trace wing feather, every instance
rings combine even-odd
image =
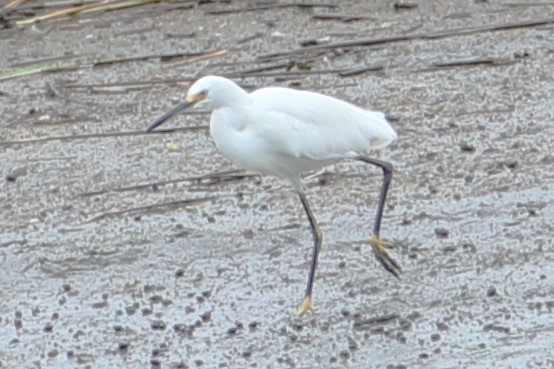
[[[311,92],[275,87],[258,89],[251,94],[253,111],[257,113],[251,127],[258,134],[265,139],[277,150],[285,154],[297,157],[304,157],[316,160],[327,160],[338,159],[366,152],[371,147],[382,147],[387,145],[397,137],[396,133],[387,121],[383,113],[365,110],[347,102],[331,97]]]

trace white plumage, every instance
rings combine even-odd
[[[317,93],[278,87],[271,87],[259,89],[249,94],[232,81],[222,77],[208,76],[198,80],[189,89],[186,101],[156,120],[147,131],[152,130],[193,103],[213,111],[210,124],[210,132],[219,150],[236,165],[251,170],[288,179],[294,186],[299,195],[311,225],[314,237],[314,253],[304,301],[300,312],[312,312],[311,298],[317,260],[321,243],[321,231],[307,201],[300,179],[301,174],[346,159],[355,159],[381,167],[385,175],[371,243],[378,259],[388,271],[397,276],[400,268],[384,249],[385,245],[379,238],[380,224],[387,191],[392,174],[392,165],[364,156],[370,148],[383,148],[398,137],[383,113],[366,110],[344,101]]]
[[[345,158],[351,158],[367,152],[371,148],[379,148],[387,145],[397,137],[395,132],[386,120],[383,113],[365,110],[342,100],[312,92],[276,87],[263,88],[248,94],[232,81],[219,77],[210,76],[200,79],[189,89],[189,95],[195,95],[205,90],[212,91],[220,87],[225,91],[225,99],[217,98],[212,101],[204,100],[200,104],[214,111],[209,128],[217,146],[223,154],[237,165],[250,170],[286,178],[292,180],[309,170],[317,169]]]

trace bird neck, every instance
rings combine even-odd
[[[249,94],[240,87],[233,83],[232,87],[229,86],[231,91],[227,92],[227,96],[231,97],[233,98],[226,99],[225,104],[221,107],[231,107],[235,108],[242,107],[247,107],[251,105],[251,98]]]

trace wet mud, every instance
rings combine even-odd
[[[338,6],[270,6],[252,11],[242,2],[200,4],[168,3],[43,22],[36,26],[0,29],[0,72],[63,60],[72,68],[0,81],[0,368],[135,368],[139,367],[190,368],[552,368],[554,289],[554,153],[554,43],[553,7],[549,2],[440,1],[434,3],[340,2]],[[197,112],[181,115],[156,134],[144,134],[151,121],[180,101],[190,81],[205,74],[226,75],[249,89],[275,84],[316,90],[389,114],[400,140],[371,155],[394,164],[395,170],[381,232],[394,246],[390,253],[404,268],[400,280],[393,279],[376,261],[368,244],[381,180],[379,170],[354,162],[341,163],[306,179],[308,194],[325,235],[314,292],[315,315],[299,316],[295,312],[303,296],[311,253],[311,234],[300,203],[287,182],[240,171],[219,154],[208,136],[208,114]]]

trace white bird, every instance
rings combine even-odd
[[[207,76],[198,80],[189,88],[186,100],[153,122],[149,128],[148,133],[191,105],[200,106],[212,111],[210,126],[210,133],[222,154],[238,166],[249,170],[287,179],[291,182],[299,196],[311,226],[314,242],[313,255],[304,299],[299,309],[299,314],[313,312],[312,293],[317,262],[322,242],[322,234],[305,194],[305,189],[301,181],[301,174],[347,159],[353,159],[378,166],[383,170],[384,176],[372,235],[370,242],[377,258],[387,271],[398,277],[401,269],[385,250],[388,244],[379,238],[382,215],[388,189],[392,176],[392,164],[364,156],[369,149],[384,147],[397,138],[397,134],[387,121],[383,113],[366,110],[344,101],[317,93],[278,87],[261,88],[249,94],[231,80],[217,76]]]

